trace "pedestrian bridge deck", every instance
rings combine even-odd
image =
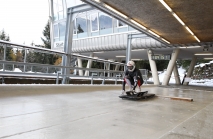
[[[151,93],[155,93],[157,96],[151,99],[138,101],[123,100],[118,97],[121,91],[121,85],[33,85],[6,85],[0,85],[0,138],[13,139],[94,139],[155,139],[159,138],[163,139],[170,138],[174,139],[185,138],[213,139],[213,88],[189,86],[172,86],[168,87],[148,85],[143,85],[143,90],[147,90]],[[167,99],[161,96],[169,96],[193,98],[194,102]]]

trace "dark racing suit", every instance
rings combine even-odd
[[[139,88],[143,83],[144,82],[141,74],[140,69],[139,71],[136,67],[134,70],[135,71],[130,72],[129,70],[128,72],[128,68],[125,72],[125,74],[123,84],[123,88],[121,89],[125,90],[125,85],[127,81],[125,80],[129,80],[131,84],[131,85],[135,86],[133,88],[134,91],[138,84]]]

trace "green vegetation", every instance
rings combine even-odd
[[[12,57],[13,52],[12,48],[8,47],[6,49],[6,59],[5,60],[10,61],[11,61],[13,56]],[[6,33],[3,29],[1,32],[0,30],[0,40],[9,41],[10,41],[10,39],[9,35],[6,35]],[[4,60],[4,51],[4,46],[0,46],[0,60]]]
[[[58,58],[59,59],[58,62],[62,58],[54,54],[42,53],[40,53],[40,52],[28,49],[26,52],[27,52],[26,56],[27,54],[26,62],[32,63],[49,64],[50,64],[54,65]],[[24,60],[25,53],[25,49],[21,49],[15,48],[6,47],[6,60],[8,61],[12,61],[23,62]],[[50,31],[50,29],[49,22],[48,22],[45,27],[43,31],[44,38],[41,38],[43,42],[43,45],[37,45],[32,42],[31,45],[34,46],[41,47],[49,49],[51,49]],[[8,34],[7,36],[5,32],[3,29],[0,33],[0,40],[9,41],[10,41],[10,38]],[[2,46],[0,46],[0,60],[3,60],[4,58],[4,47]],[[59,64],[59,62],[56,63]]]

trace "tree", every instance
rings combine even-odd
[[[51,45],[50,32],[50,28],[49,21],[48,21],[43,31],[43,36],[46,38],[41,38],[41,40],[42,40],[44,44],[44,48],[51,49]],[[59,57],[55,54],[42,54],[41,59],[39,59],[43,61],[42,62],[43,64],[47,63],[45,64],[51,64],[53,65]]]
[[[138,69],[146,69],[150,70],[149,61],[147,60],[142,60],[138,61],[135,61],[135,64]]]
[[[38,51],[34,50],[27,50],[27,57],[26,61],[32,63],[48,64],[52,64],[53,65],[59,57],[55,54],[42,53]],[[32,42],[31,45],[33,46],[40,47],[44,48],[51,49],[51,44],[50,33],[50,29],[49,22],[48,22],[45,27],[43,31],[43,34],[44,38],[41,37],[42,42],[43,40],[43,45],[37,45]],[[25,52],[25,50],[22,50],[22,55],[24,58]]]
[[[24,61],[23,60],[22,53],[20,50],[19,51],[17,47],[16,53],[16,57],[15,61],[20,62]]]
[[[7,36],[5,32],[3,29],[0,33],[0,40],[9,41],[10,41],[10,38],[8,34]],[[12,60],[11,53],[12,48],[10,47],[6,47],[6,60],[11,61]],[[2,46],[0,46],[0,60],[3,60],[4,58],[4,47]]]
[[[156,60],[156,62],[155,60],[158,71],[163,71],[165,68],[166,70],[169,63],[169,60]]]
[[[83,33],[84,32],[79,23],[77,28],[78,28],[77,34],[78,33]]]
[[[10,38],[8,34],[8,37],[3,29],[0,34],[0,40],[9,41],[10,41]]]

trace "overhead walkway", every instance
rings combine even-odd
[[[171,138],[175,139],[184,138],[190,138],[209,139],[213,138],[212,130],[213,128],[213,88],[188,86],[179,86],[163,87],[144,85],[142,90],[147,90],[151,93],[155,93],[158,97],[149,100],[135,101],[123,100],[119,98],[121,86],[97,85],[99,86],[89,85],[30,85],[26,86],[22,85],[0,85],[0,138],[9,139],[37,138],[44,139],[60,139],[64,138],[81,139],[98,139],[102,138],[119,139],[128,139],[132,138],[137,139],[166,139]],[[189,97],[193,98],[193,102],[177,100],[172,100],[163,96]]]
[[[107,35],[103,35],[90,37],[79,39],[74,39],[73,41],[72,52],[78,53],[87,52],[107,51],[113,51],[126,50],[127,48],[127,41],[129,37],[128,36],[135,34],[142,34],[136,38],[132,38],[132,42],[131,43],[132,49],[157,49],[169,47],[162,43],[144,34],[140,33],[137,31],[132,31],[130,32],[116,33]]]

